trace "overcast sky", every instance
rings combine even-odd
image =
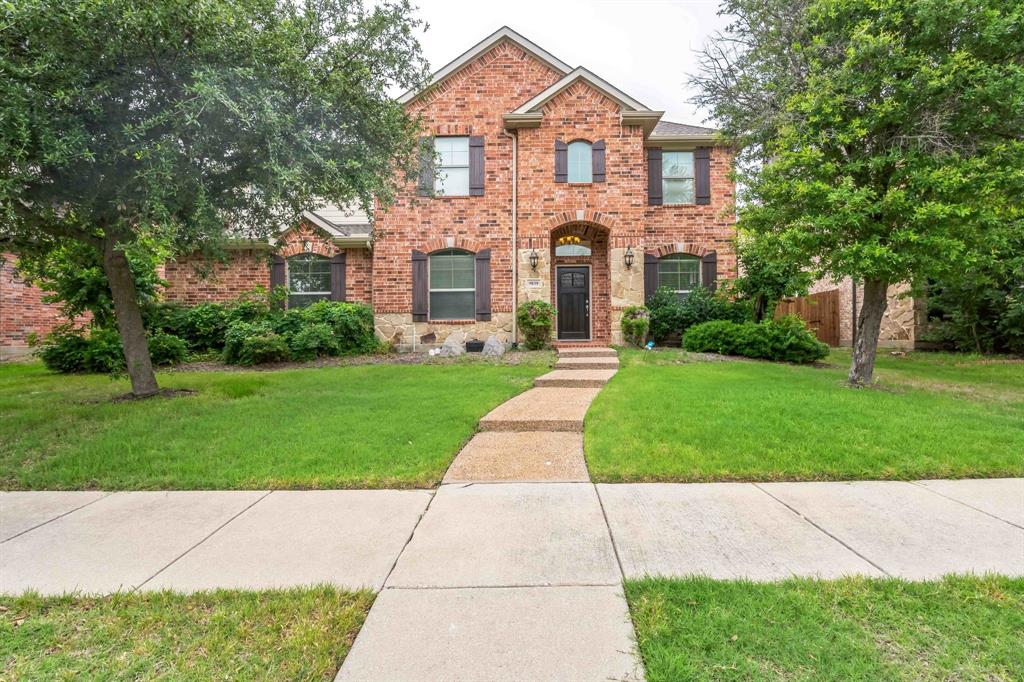
[[[420,38],[424,53],[435,71],[505,24],[572,67],[583,66],[651,108],[665,111],[664,120],[701,125],[707,115],[687,101],[690,95],[685,86],[686,76],[697,68],[694,53],[714,31],[723,27],[727,20],[717,15],[718,0],[515,0],[511,2],[493,2],[489,0],[418,0],[419,14],[431,26]]]

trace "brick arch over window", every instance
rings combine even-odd
[[[658,288],[658,264],[662,258],[675,254],[683,254],[700,258],[700,273],[701,285],[712,290],[717,289],[717,251],[705,245],[681,242],[649,247],[645,249],[644,260],[644,279],[645,301],[649,301]]]
[[[412,254],[412,309],[413,321],[426,321],[433,318],[430,312],[430,287],[429,262],[430,254],[440,251],[453,250],[466,252],[474,257],[474,287],[475,319],[479,321],[490,321],[492,316],[491,295],[491,249],[485,247],[479,242],[461,237],[445,237],[430,240],[422,244],[422,249],[413,249]]]
[[[305,222],[282,233],[277,239],[276,253],[285,259],[298,254],[307,252],[302,242],[307,242],[311,245],[308,252],[327,257],[333,257],[338,250],[325,232]]]

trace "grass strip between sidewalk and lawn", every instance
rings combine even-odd
[[[164,592],[121,594],[105,597],[39,597],[31,594],[0,600],[0,676],[9,679],[80,679],[125,680],[162,679],[277,679],[330,680],[336,675],[374,599],[369,590],[353,593],[322,586],[309,588],[259,592],[221,591],[183,595]]]
[[[989,577],[950,577],[938,582],[905,582],[893,579],[789,580],[779,583],[756,583],[705,579],[649,579],[627,582],[625,588],[649,682],[697,680],[1020,680],[1024,674],[1024,579]]]
[[[655,481],[920,479],[924,478],[1013,477],[1024,474],[1024,360],[938,353],[910,353],[896,358],[883,350],[878,358],[877,387],[855,390],[844,385],[850,351],[834,352],[825,367],[736,360],[706,360],[673,348],[646,352],[626,349],[620,351],[621,369],[599,395],[586,416],[585,443],[588,467],[594,479],[601,482]]]
[[[521,362],[458,362],[447,364],[382,364],[274,371],[160,373],[162,388],[195,390],[194,395],[117,402],[110,399],[128,391],[127,380],[101,376],[63,376],[50,373],[37,363],[0,365],[0,487],[8,489],[202,489],[429,487],[438,483],[448,465],[488,411],[531,386],[534,377],[550,370],[551,355],[543,354]]]

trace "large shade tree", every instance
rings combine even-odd
[[[776,238],[807,267],[824,276],[863,281],[863,298],[849,378],[854,385],[870,384],[889,285],[901,282],[921,283],[953,271],[963,271],[992,256],[994,242],[1021,228],[1024,187],[1024,4],[1016,0],[726,0],[722,11],[733,16],[732,23],[703,50],[701,74],[694,79],[698,102],[709,109],[738,148],[738,170],[744,199],[739,222],[742,229]]]
[[[83,267],[102,262],[134,392],[141,397],[157,392],[129,257],[131,253],[179,253],[203,249],[231,237],[263,238],[318,202],[371,204],[376,199],[386,203],[415,162],[416,124],[389,93],[423,84],[427,70],[414,34],[420,25],[406,0],[385,0],[365,9],[361,0],[19,0],[0,7],[0,245],[26,259],[45,258],[57,250],[83,254]]]

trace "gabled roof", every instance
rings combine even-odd
[[[539,112],[547,102],[574,83],[581,80],[586,82],[630,111],[650,111],[650,109],[624,92],[602,79],[583,67],[577,67],[568,73],[561,79],[512,112],[514,114],[525,114]]]
[[[531,55],[557,72],[565,74],[571,70],[570,66],[552,55],[507,26],[503,26],[433,74],[426,87],[417,91],[410,90],[397,99],[404,104],[413,100],[487,51],[503,40],[511,41]]]
[[[324,230],[333,238],[368,236],[371,230],[369,215],[355,206],[340,207],[332,204],[326,204],[316,209],[303,211],[302,217]]]

